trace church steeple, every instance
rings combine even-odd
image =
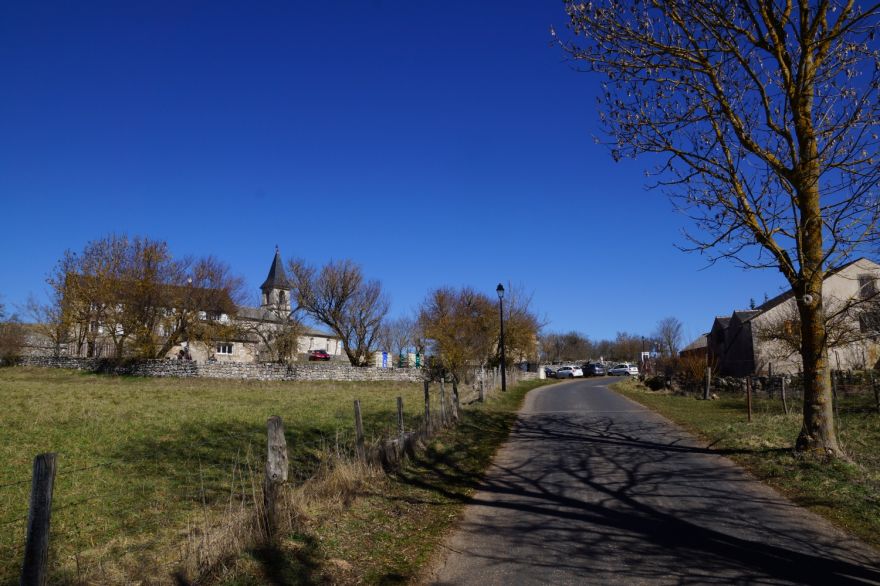
[[[262,296],[262,301],[261,306],[266,309],[290,311],[290,292],[292,287],[286,276],[278,246],[276,244],[275,251],[275,255],[268,274],[267,278],[261,286]]]

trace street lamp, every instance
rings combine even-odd
[[[501,372],[502,392],[506,392],[506,364],[505,357],[504,334],[503,300],[504,294],[504,289],[503,285],[499,283],[496,290],[499,300],[500,324],[500,342],[501,364]]]

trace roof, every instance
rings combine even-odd
[[[735,310],[732,315],[737,318],[742,324],[748,321],[763,312],[761,311],[763,310],[756,309],[752,310]]]
[[[766,301],[761,305],[756,308],[762,312],[773,308],[784,302],[793,296],[793,293],[790,289]],[[826,271],[824,279],[825,279],[850,267],[860,262],[865,261],[875,265],[878,264],[865,257],[859,257],[859,258],[839,266]]]
[[[680,352],[684,352],[697,350],[705,348],[708,346],[708,333],[704,333],[706,334],[702,334],[681,350]]]
[[[275,255],[267,277],[263,284],[260,287],[261,290],[282,289],[288,290],[292,288],[289,280],[287,279],[279,249],[276,245]]]
[[[136,281],[116,280],[113,288],[109,295],[111,300],[118,302],[125,303],[129,295],[139,295],[141,302],[147,302],[154,306],[218,312],[221,313],[234,314],[236,307],[227,289],[200,287],[189,284],[185,285],[160,283],[148,290],[140,289]],[[83,275],[75,273],[69,273],[66,277],[66,292],[77,296],[79,287],[87,291],[98,284],[97,278],[92,275]]]
[[[286,323],[290,313],[285,314],[265,308],[249,307],[239,307],[237,313],[236,318],[240,320],[249,320],[280,324]],[[320,330],[304,326],[301,329],[300,335],[305,336],[323,337],[337,339],[336,335]]]

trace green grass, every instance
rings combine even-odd
[[[343,584],[401,584],[419,581],[435,556],[442,552],[439,545],[459,519],[464,505],[477,486],[498,448],[507,438],[523,398],[529,390],[552,381],[529,381],[520,384],[503,395],[497,394],[486,404],[464,410],[460,426],[445,430],[432,440],[425,451],[396,474],[371,476],[362,480],[353,499],[344,505],[334,502],[315,502],[308,507],[299,530],[283,539],[274,547],[248,551],[234,563],[221,583],[239,586],[271,583],[298,584],[326,583]]]
[[[875,409],[873,397],[849,397],[841,400],[839,407],[839,440],[851,461],[823,462],[796,454],[792,449],[801,426],[801,404],[797,401],[789,401],[790,414],[784,414],[780,400],[754,399],[752,423],[747,422],[745,397],[724,395],[719,400],[703,401],[692,397],[650,391],[639,383],[627,381],[611,386],[618,392],[660,413],[701,437],[713,448],[735,460],[758,478],[773,486],[792,500],[826,517],[839,526],[875,546],[880,546],[880,416]]]
[[[370,383],[265,382],[114,377],[48,369],[7,368],[0,372],[0,584],[16,584],[23,543],[33,456],[44,451],[58,453],[51,536],[54,584],[73,581],[103,564],[113,563],[131,572],[161,573],[164,563],[171,569],[193,529],[213,516],[238,507],[254,494],[253,479],[261,473],[265,450],[266,418],[278,414],[284,419],[295,483],[312,475],[329,451],[350,449],[353,432],[353,399],[360,398],[367,437],[379,436],[396,427],[396,396],[403,396],[407,427],[415,427],[424,404],[420,384]]]

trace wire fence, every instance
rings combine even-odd
[[[51,510],[49,583],[126,583],[139,576],[162,582],[157,573],[161,567],[171,583],[171,569],[186,567],[197,573],[215,561],[218,540],[235,541],[236,527],[250,524],[262,501],[267,442],[265,433],[243,433],[224,431],[187,443],[155,442],[141,450],[100,461],[80,461],[59,453]],[[366,433],[358,438],[353,412],[346,421],[324,429],[291,428],[286,434],[289,453],[289,484],[302,485],[336,462],[356,460],[360,444],[365,446],[365,458],[376,464],[399,461],[409,442],[416,442],[456,422],[454,414],[467,403],[486,399],[499,391],[498,377],[484,374],[473,384],[463,386],[456,397],[451,381],[424,387],[428,404],[410,405],[403,414],[392,408],[363,413]],[[19,583],[26,540],[31,478],[14,478],[0,483],[0,585]]]

